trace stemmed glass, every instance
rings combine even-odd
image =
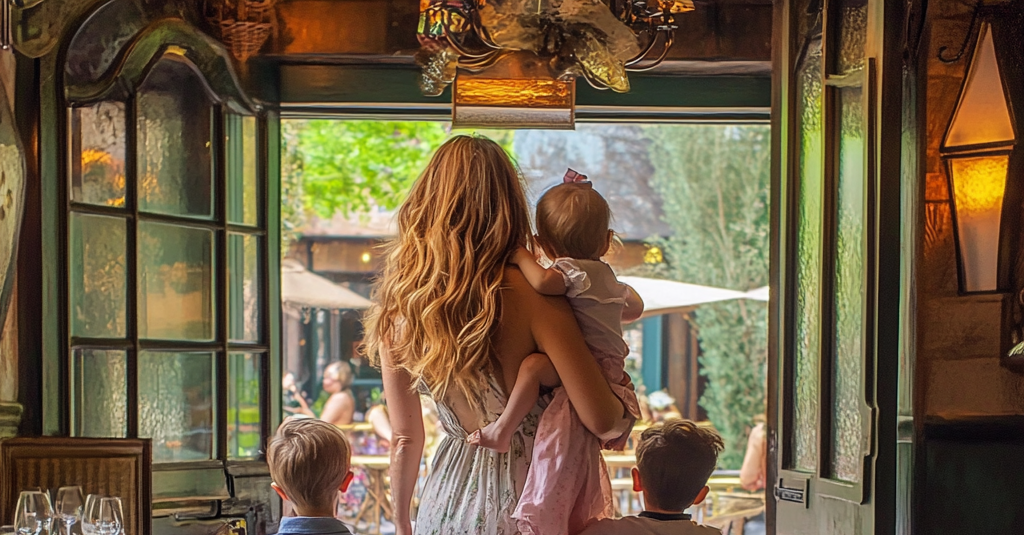
[[[86,499],[82,519],[82,531],[84,535],[95,535],[97,531],[95,524],[98,514],[98,507],[100,499],[105,496],[97,494],[89,494]]]
[[[43,530],[50,531],[52,524],[52,509],[48,494],[40,491],[25,491],[20,494],[15,513],[15,528],[19,535],[39,535]]]
[[[100,497],[94,507],[94,516],[89,519],[93,521],[93,526],[96,533],[100,535],[121,535],[123,532],[123,513],[122,504],[120,498],[114,497],[110,498],[104,497]]]
[[[81,487],[76,486],[60,487],[57,493],[55,507],[57,516],[63,523],[66,528],[67,535],[72,535],[72,529],[73,525],[81,520],[83,513],[83,496]]]

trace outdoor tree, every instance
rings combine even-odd
[[[659,240],[667,262],[654,274],[685,282],[745,291],[768,285],[769,264],[769,210],[770,142],[768,126],[746,126],[674,125],[670,127],[645,127],[651,161],[655,169],[652,184],[662,197],[666,223],[672,228],[671,238]],[[702,372],[708,382],[700,403],[727,446],[719,462],[722,467],[738,468],[742,461],[748,431],[754,418],[764,413],[767,342],[767,305],[746,299],[701,306],[692,317],[700,339]]]
[[[361,120],[310,120],[306,121],[282,121],[282,220],[283,240],[286,245],[296,236],[309,214],[328,219],[338,213],[346,216],[364,214],[374,209],[393,210],[399,206],[437,148],[453,134],[448,123],[421,121],[392,122]],[[473,133],[490,137],[510,151],[513,131],[481,131]]]

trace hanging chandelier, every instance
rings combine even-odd
[[[546,64],[546,73],[539,78],[571,84],[580,76],[595,88],[624,92],[629,90],[628,72],[649,70],[663,61],[673,43],[676,15],[694,10],[693,0],[595,0],[422,0],[418,37],[422,47],[416,58],[423,69],[421,88],[426,95],[438,95],[463,72],[479,75],[499,63],[503,73],[516,72],[517,58],[527,58],[529,78],[538,79],[537,62]],[[564,87],[555,89],[564,94]]]

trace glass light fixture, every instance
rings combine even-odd
[[[575,79],[565,80],[552,76],[548,63],[531,52],[506,52],[491,65],[476,72],[460,69],[455,79],[453,95],[453,128],[525,128],[574,129]]]
[[[1011,155],[1016,140],[1014,124],[999,67],[990,26],[984,22],[980,28],[978,38],[953,117],[945,136],[941,149],[947,168],[953,202],[953,215],[961,289],[962,293],[979,293],[1001,291],[999,268],[1001,223]]]

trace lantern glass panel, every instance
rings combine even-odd
[[[977,47],[958,106],[946,137],[944,145],[949,148],[1014,141],[1014,133],[1008,104],[1004,93],[991,32],[987,24],[982,27],[982,35]]]
[[[1009,155],[988,155],[979,157],[956,158],[950,160],[950,171],[952,178],[964,289],[969,292],[992,291],[997,289],[998,260],[1000,224],[1009,160]]]

